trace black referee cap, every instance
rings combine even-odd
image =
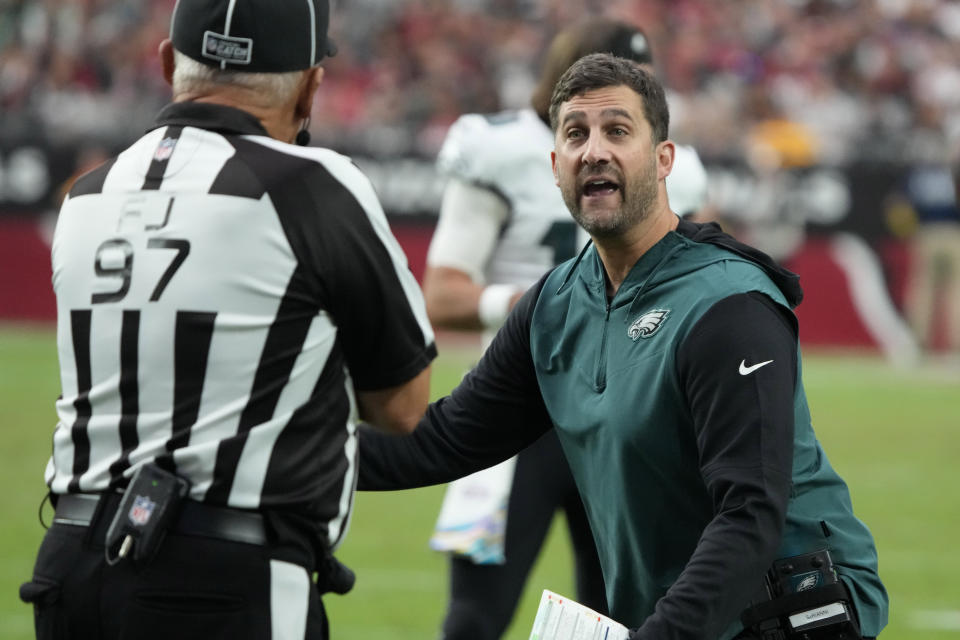
[[[329,22],[329,0],[177,0],[171,22],[170,38],[175,48],[196,61],[212,66],[239,71],[276,73],[303,70],[315,66],[326,56],[336,55],[336,47],[327,34]]]

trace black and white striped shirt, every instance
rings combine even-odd
[[[347,527],[356,475],[356,406],[353,390],[377,390],[405,383],[422,371],[437,353],[421,294],[370,183],[348,158],[326,149],[299,147],[272,140],[253,116],[227,107],[188,102],[169,105],[160,115],[156,127],[113,160],[77,180],[62,208],[53,244],[53,280],[58,306],[58,342],[62,387],[53,451],[45,477],[53,493],[100,491],[125,484],[136,465],[154,460],[192,482],[192,499],[240,508],[293,508],[326,525],[329,542],[335,546]]]

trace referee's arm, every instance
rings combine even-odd
[[[425,412],[429,399],[431,369],[429,365],[411,380],[403,384],[382,390],[357,392],[357,402],[361,419],[391,433],[404,434],[412,432]]]
[[[270,195],[285,205],[287,210],[301,213],[292,225],[299,224],[291,234],[295,250],[305,267],[302,277],[312,285],[321,309],[331,314],[338,329],[337,344],[350,375],[360,418],[389,433],[403,434],[412,431],[426,410],[429,399],[430,364],[437,354],[433,333],[418,284],[411,273],[404,252],[390,230],[385,214],[369,179],[347,158],[330,153],[301,152],[318,161],[304,170],[294,173]]]

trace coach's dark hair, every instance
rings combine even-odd
[[[580,96],[589,91],[610,87],[625,86],[637,93],[642,99],[645,117],[653,130],[653,140],[655,144],[667,140],[669,125],[669,114],[663,87],[653,75],[645,71],[632,61],[602,53],[588,55],[575,62],[561,77],[557,83],[552,95],[549,111],[551,129],[557,130],[560,105],[576,96]]]

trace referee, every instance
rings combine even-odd
[[[154,128],[115,158],[77,180],[61,209],[52,251],[62,389],[52,455],[44,474],[56,512],[38,553],[32,581],[21,586],[20,598],[35,605],[37,638],[189,638],[324,639],[329,635],[320,594],[350,589],[353,575],[331,556],[348,527],[357,472],[356,423],[362,419],[393,433],[411,431],[426,407],[431,360],[436,352],[423,300],[369,181],[349,159],[330,150],[307,147],[306,125],[323,72],[319,62],[336,51],[328,36],[328,0],[178,0],[169,38],[159,46],[164,75],[173,88],[173,102],[159,114]]]

